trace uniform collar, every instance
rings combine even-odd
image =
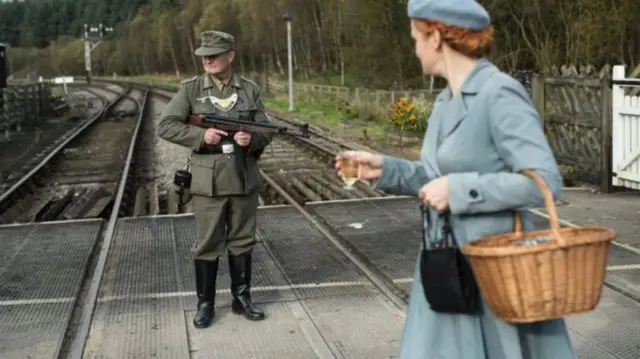
[[[237,88],[241,88],[240,83],[238,77],[235,73],[232,73],[230,77],[225,81],[221,81],[214,77],[208,74],[204,74],[203,89],[208,89],[214,86],[221,88],[221,84],[225,86],[230,85]]]

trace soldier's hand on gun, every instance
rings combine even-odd
[[[221,130],[214,128],[209,128],[205,131],[204,138],[204,142],[209,145],[215,145],[219,143],[221,139],[221,136],[228,136],[228,133],[222,130]]]
[[[244,147],[249,146],[251,139],[251,134],[249,133],[239,131],[234,135],[234,139],[238,145]]]
[[[382,173],[383,159],[381,155],[371,153],[363,151],[345,151],[337,155],[335,167],[339,174],[342,172],[342,167],[350,160],[357,162],[358,166],[357,175],[358,179],[368,181],[375,180],[381,177]]]

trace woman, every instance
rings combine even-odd
[[[557,197],[563,185],[556,162],[541,128],[539,117],[526,91],[516,80],[501,72],[485,57],[493,47],[492,29],[487,11],[474,0],[409,0],[407,13],[411,19],[411,34],[415,42],[415,51],[425,74],[444,77],[449,85],[437,98],[428,125],[419,161],[411,161],[363,152],[347,152],[337,156],[356,158],[360,164],[359,178],[377,182],[376,186],[389,193],[418,196],[429,208],[432,224],[429,228],[428,238],[438,238],[442,224],[436,212],[449,211],[454,235],[460,244],[487,235],[513,231],[513,210],[543,204],[542,194],[534,182],[517,171],[530,168],[542,177]],[[510,324],[497,319],[484,302],[479,315],[440,314],[432,311],[425,297],[417,264],[401,349],[401,359],[576,359],[563,319],[527,324]],[[533,229],[529,212],[522,214],[525,230]]]

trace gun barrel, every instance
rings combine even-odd
[[[292,129],[286,126],[279,126],[271,124],[242,121],[220,117],[208,114],[201,114],[202,118],[202,124],[208,124],[232,131],[263,132],[292,135],[294,136],[309,137],[308,129],[309,125],[308,124],[294,125],[300,133],[299,134],[291,131]]]

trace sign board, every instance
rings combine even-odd
[[[67,77],[58,77],[54,78],[53,82],[56,84],[62,84],[63,86],[64,92],[66,96],[68,93],[66,84],[68,83],[72,83],[74,82],[74,78],[70,76],[65,76]]]
[[[74,78],[71,76],[68,76],[64,77],[58,77],[54,78],[54,83],[57,84],[61,84],[72,83],[74,82]]]

